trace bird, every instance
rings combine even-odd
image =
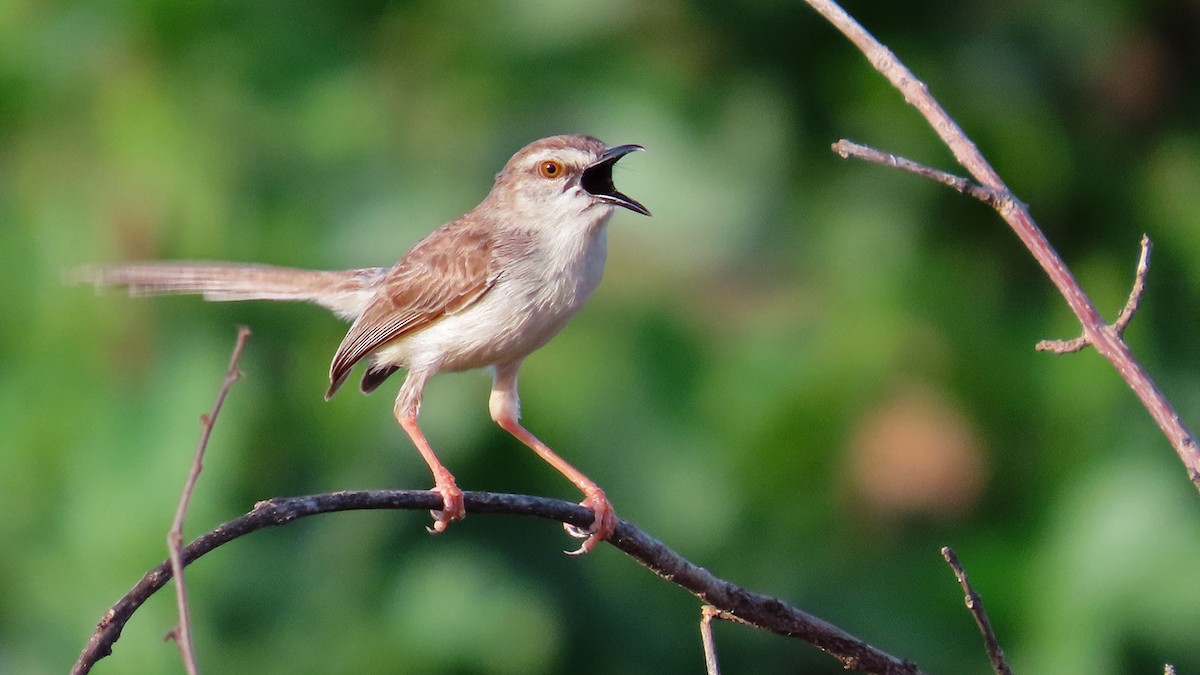
[[[123,288],[131,295],[199,294],[208,301],[272,300],[310,302],[324,307],[352,324],[332,357],[326,401],[338,391],[358,362],[366,363],[359,388],[369,395],[400,369],[406,371],[392,410],[397,421],[429,467],[443,506],[433,512],[432,534],[465,517],[464,497],[451,472],[440,461],[417,423],[425,383],[438,373],[490,367],[493,381],[487,405],[493,421],[561,473],[583,493],[581,505],[593,511],[593,521],[587,529],[566,525],[568,533],[583,541],[573,555],[587,553],[613,534],[618,520],[604,490],[521,425],[517,379],[525,358],[548,342],[577,313],[600,283],[606,256],[606,228],[618,207],[649,217],[649,209],[614,187],[612,168],[623,156],[645,149],[639,145],[609,146],[587,135],[556,135],[533,141],[516,152],[497,175],[490,191],[474,209],[432,231],[406,252],[394,266],[331,271],[310,270],[251,263],[155,261],[80,267],[72,278],[95,286]]]

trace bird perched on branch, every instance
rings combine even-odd
[[[582,505],[592,510],[595,520],[586,532],[567,526],[572,535],[585,539],[576,553],[586,553],[614,532],[617,518],[603,490],[519,424],[518,372],[524,359],[551,339],[582,306],[600,282],[606,253],[604,229],[616,206],[649,216],[645,206],[618,191],[613,184],[612,167],[623,156],[643,148],[634,144],[610,147],[588,136],[564,135],[540,139],[519,150],[500,171],[488,196],[471,211],[435,230],[410,249],[393,267],[330,271],[313,271],[253,264],[193,262],[152,262],[82,268],[77,277],[94,285],[124,287],[133,295],[198,294],[211,301],[272,300],[313,302],[353,322],[332,360],[327,399],[333,396],[359,361],[367,363],[360,389],[369,394],[400,368],[407,371],[394,406],[395,417],[430,467],[443,507],[433,513],[433,533],[464,517],[463,495],[450,472],[438,459],[416,422],[427,379],[439,372],[491,367],[494,375],[489,407],[492,419],[574,483],[584,494]]]

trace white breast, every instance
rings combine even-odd
[[[551,339],[583,305],[600,283],[606,255],[605,212],[586,233],[557,233],[553,236],[538,236],[528,251],[508,261],[494,286],[478,302],[459,313],[445,316],[425,328],[381,348],[374,355],[374,362],[439,371],[457,371],[519,361]]]

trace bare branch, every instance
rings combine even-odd
[[[201,417],[201,433],[167,540],[170,566],[175,580],[176,599],[179,617],[177,626],[169,632],[167,637],[175,640],[188,675],[197,675],[198,669],[191,634],[190,615],[185,581],[183,573],[184,564],[181,553],[184,521],[196,483],[202,470],[204,455],[218,415],[230,388],[241,377],[237,365],[246,342],[250,335],[250,330],[244,326],[239,328],[229,365],[210,412]]]
[[[1153,243],[1144,233],[1140,243],[1141,251],[1135,274],[1134,283],[1127,301],[1115,322],[1110,326],[1104,326],[1103,330],[1112,334],[1120,341],[1128,325],[1139,306],[1144,292],[1149,268],[1149,256]],[[1036,344],[1035,349],[1061,354],[1080,351],[1091,343],[1085,334],[1070,340],[1042,340]]]
[[[1080,351],[1091,344],[1085,336],[1080,336],[1069,340],[1052,339],[1042,340],[1035,344],[1035,350],[1040,351],[1046,351],[1058,354],[1074,353]]]
[[[1118,334],[1109,330],[1096,308],[1033,219],[1027,207],[1017,199],[1005,199],[993,206],[1024,244],[1054,284],[1082,325],[1084,340],[1111,363],[1146,408],[1175,450],[1195,487],[1200,490],[1200,444]],[[879,42],[833,0],[805,0],[859,48],[878,72],[903,94],[905,100],[922,114],[959,163],[984,187],[999,195],[1012,194],[1008,187],[970,139],[930,93],[927,85],[916,77],[889,49]]]
[[[1011,194],[998,192],[962,177],[939,170],[890,153],[885,152],[845,139],[841,139],[830,147],[844,159],[854,158],[902,170],[932,180],[976,199],[993,208],[1006,208],[1006,203],[1014,198]]]
[[[1145,289],[1149,267],[1152,242],[1147,234],[1143,234],[1140,244],[1140,253],[1138,263],[1135,272],[1135,280],[1127,301],[1113,325],[1117,335],[1122,336],[1138,308]]]
[[[712,619],[720,614],[720,610],[707,604],[701,607],[701,614],[700,629],[705,659],[706,671],[707,675],[720,675],[720,669],[715,646],[715,642],[712,631]]]
[[[973,588],[969,581],[966,571],[961,565],[953,549],[949,547],[942,547],[941,552],[943,557],[952,569],[965,595],[965,604],[974,619],[984,639],[986,650],[996,675],[1013,675],[994,633],[983,605],[982,599]]]
[[[939,183],[980,201],[998,210],[1010,208],[1017,198],[1009,193],[1001,193],[959,176],[889,153],[842,138],[830,147],[844,159],[857,159],[901,170]],[[1143,235],[1141,242],[1141,252],[1135,274],[1135,280],[1129,297],[1119,316],[1111,327],[1121,337],[1138,307],[1144,291],[1149,267],[1149,255],[1152,243],[1147,235]],[[1035,349],[1062,354],[1080,351],[1090,344],[1085,335],[1069,340],[1042,340],[1035,345]]]
[[[846,668],[886,675],[915,675],[921,672],[914,663],[889,655],[833,625],[774,598],[743,589],[686,560],[627,521],[621,519],[613,536],[607,541],[665,579],[680,586],[722,611],[722,618],[729,618],[775,633],[800,639],[829,653]],[[425,490],[343,492],[268,500],[258,503],[250,512],[197,538],[180,552],[185,566],[229,541],[267,527],[285,525],[301,518],[328,512],[371,509],[393,509],[430,510],[442,506],[441,494]],[[169,560],[152,569],[104,615],[71,672],[77,675],[89,672],[94,663],[109,654],[131,615],[173,576]],[[505,514],[537,517],[586,528],[594,521],[592,511],[567,501],[530,496],[467,491],[464,495],[467,512],[478,514]]]

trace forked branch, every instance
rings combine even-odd
[[[1011,196],[1012,192],[970,139],[930,93],[927,85],[916,77],[891,51],[872,36],[833,0],[805,0],[859,48],[875,68],[921,113],[958,161],[982,187],[1001,198],[991,204],[1021,240],[1052,281],[1082,325],[1082,339],[1110,362],[1141,401],[1172,445],[1196,488],[1200,490],[1200,444],[1142,366],[1135,358],[1120,334],[1105,322],[1092,302],[1035,222],[1026,206]],[[883,162],[904,168],[897,162]]]
[[[1112,325],[1106,326],[1105,330],[1111,332],[1117,339],[1122,339],[1125,331],[1137,310],[1146,286],[1146,280],[1149,268],[1149,259],[1152,243],[1148,236],[1144,234],[1140,243],[1141,251],[1135,273],[1134,283],[1126,303],[1117,318]],[[1085,334],[1070,340],[1043,340],[1034,347],[1041,351],[1048,351],[1060,354],[1078,352],[1090,344]]]
[[[970,180],[911,160],[845,139],[832,144],[831,149],[845,159],[853,158],[901,170],[937,182],[978,200],[1000,211],[1010,207],[1015,197],[1008,193],[1000,193]],[[1152,242],[1144,233],[1140,245],[1141,250],[1130,295],[1114,323],[1103,328],[1121,338],[1137,310],[1145,290]],[[1034,349],[1058,353],[1071,353],[1081,350],[1090,344],[1085,334],[1069,340],[1044,340],[1036,344]],[[1018,203],[1021,208],[1027,208],[1024,204]]]

